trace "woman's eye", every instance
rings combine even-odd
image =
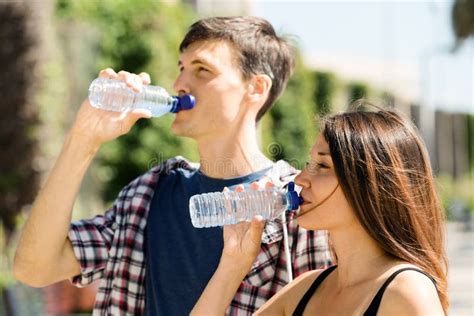
[[[323,163],[313,162],[306,162],[306,167],[307,167],[309,171],[317,171],[321,169],[326,169],[329,167]]]

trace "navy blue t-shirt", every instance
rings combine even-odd
[[[179,168],[166,175],[160,176],[151,204],[147,222],[146,237],[146,299],[145,309],[146,315],[188,315],[197,301],[216,269],[223,249],[223,235],[222,228],[193,228],[189,212],[189,200],[191,196],[202,193],[222,191],[225,186],[232,186],[237,184],[256,181],[264,175],[267,169],[246,176],[229,179],[219,179],[207,177],[198,170],[191,171]]]

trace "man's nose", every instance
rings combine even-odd
[[[178,93],[178,95],[190,94],[191,91],[187,77],[184,73],[183,70],[178,76],[175,81],[173,85],[173,89]]]

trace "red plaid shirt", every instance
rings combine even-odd
[[[71,223],[69,235],[76,256],[81,266],[81,274],[72,278],[72,283],[81,288],[100,278],[102,280],[97,294],[93,315],[143,315],[145,305],[145,247],[144,242],[148,212],[154,191],[160,175],[177,168],[192,170],[197,168],[197,164],[191,164],[181,157],[176,157],[152,169],[132,182],[123,189],[112,207],[103,215],[99,215],[91,219],[82,220]],[[263,235],[261,251],[247,276],[242,282],[237,293],[227,311],[227,315],[249,315],[255,311],[288,282],[288,276],[284,249],[282,224],[278,221],[267,221]],[[326,267],[331,264],[326,231],[307,231],[299,227],[292,219],[293,215],[287,215],[287,223],[293,271],[295,277],[306,271]],[[297,171],[283,161],[278,161],[268,174],[276,186],[281,186],[292,180]]]

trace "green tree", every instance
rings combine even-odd
[[[336,76],[332,73],[328,72],[314,71],[315,83],[316,87],[314,97],[316,105],[316,110],[319,115],[323,115],[327,114],[331,112],[332,104],[336,88]]]
[[[357,100],[367,98],[369,94],[369,88],[365,83],[361,82],[353,82],[349,83],[347,88],[348,92],[348,104],[350,104]]]
[[[0,163],[0,218],[7,245],[15,226],[16,217],[24,206],[32,202],[37,190],[38,174],[34,167],[34,155],[37,147],[36,132],[38,118],[34,101],[34,94],[36,90],[36,79],[34,70],[38,61],[38,45],[35,19],[30,6],[23,2],[0,2],[0,37],[3,42],[0,46],[0,59],[2,63],[2,70],[0,74],[0,112],[0,144],[1,148]]]
[[[179,4],[167,4],[161,1],[145,0],[132,2],[123,0],[109,0],[95,1],[81,0],[75,1],[59,0],[56,7],[57,15],[64,20],[78,20],[89,23],[97,28],[100,34],[98,49],[97,71],[104,68],[111,67],[117,71],[122,70],[137,73],[144,71],[150,73],[153,82],[171,91],[172,81],[177,74],[178,46],[194,16],[189,8]],[[99,153],[97,173],[103,182],[107,183],[104,189],[103,196],[106,201],[112,201],[122,187],[149,168],[175,155],[183,155],[196,160],[197,154],[193,142],[175,137],[170,131],[171,115],[156,119],[139,121],[130,133],[104,145]]]
[[[308,157],[308,152],[315,138],[316,129],[315,114],[315,106],[313,98],[315,90],[314,75],[304,65],[300,56],[297,56],[296,67],[294,74],[288,83],[286,90],[269,112],[264,132],[266,135],[264,143],[268,155],[275,160],[284,159],[288,161],[295,167],[302,168]]]

